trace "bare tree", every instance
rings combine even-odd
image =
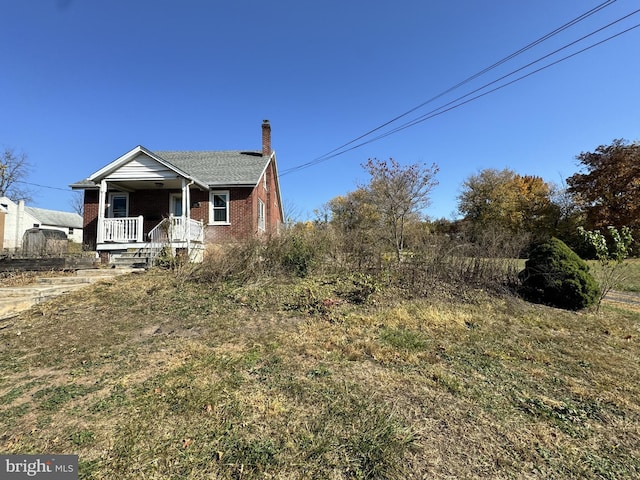
[[[408,222],[421,216],[424,209],[429,205],[431,191],[437,184],[435,177],[439,169],[435,163],[430,166],[418,163],[404,166],[392,158],[387,161],[380,161],[376,159],[370,159],[363,166],[370,175],[370,183],[364,188],[369,196],[369,202],[377,208],[384,226],[383,230],[391,242],[395,250],[396,256],[399,263],[405,244],[405,228]]]
[[[75,191],[70,201],[70,205],[73,211],[81,216],[85,215],[84,214],[84,191]]]
[[[22,185],[30,170],[31,166],[25,153],[16,154],[12,148],[5,148],[0,155],[0,196],[5,196],[13,201],[17,201],[21,200],[28,201],[32,200],[32,195],[29,189]]]

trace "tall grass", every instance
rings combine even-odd
[[[291,277],[304,277],[315,274],[360,275],[364,278],[372,278],[377,284],[394,285],[409,295],[425,296],[446,286],[457,290],[466,286],[497,291],[512,290],[517,282],[517,275],[520,264],[517,259],[526,244],[526,238],[516,238],[494,233],[488,234],[474,244],[442,235],[432,235],[415,244],[412,249],[405,251],[399,263],[393,253],[380,244],[366,246],[366,256],[358,248],[345,246],[345,240],[326,227],[290,229],[281,236],[262,240],[254,240],[227,246],[206,257],[196,275],[201,281],[214,282],[259,282],[270,278]]]

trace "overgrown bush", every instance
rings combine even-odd
[[[526,299],[537,303],[541,303],[569,310],[579,310],[593,305],[599,300],[599,289],[595,280],[589,272],[589,266],[562,241],[556,238],[552,239],[534,248],[525,265],[525,269],[519,273],[519,277],[522,283],[520,291],[522,296]]]
[[[244,242],[240,242],[228,245],[222,245],[208,251],[195,276],[198,281],[215,283],[224,282],[231,282],[244,283],[259,278],[262,274],[262,270],[261,253],[263,249],[262,243],[257,240],[251,240]]]
[[[462,292],[466,289],[479,288],[496,292],[512,291],[517,282],[517,258],[527,243],[528,237],[492,231],[472,242],[467,241],[465,237],[436,234],[427,235],[419,242],[414,242],[412,252],[398,265],[393,268],[393,280],[398,287],[417,296],[439,295],[442,290],[449,286],[452,291]]]
[[[199,281],[216,282],[233,282],[244,283],[282,276],[307,277],[321,261],[325,250],[324,240],[322,236],[316,236],[311,232],[301,231],[285,231],[279,236],[266,239],[257,238],[218,247],[209,251],[200,267],[196,276]]]
[[[319,260],[320,249],[312,236],[303,232],[287,232],[281,236],[270,240],[265,244],[264,259],[268,266],[269,273],[283,273],[293,275],[299,277],[306,277]]]

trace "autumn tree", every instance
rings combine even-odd
[[[386,161],[369,159],[363,166],[370,176],[369,182],[344,196],[338,196],[327,203],[326,209],[330,214],[332,226],[341,233],[345,239],[347,251],[358,254],[360,259],[368,255],[370,259],[375,248],[380,246],[382,240],[394,253],[399,262],[406,244],[407,227],[410,222],[422,220],[423,210],[429,205],[431,190],[437,183],[435,179],[438,169],[435,164],[430,166],[418,163],[404,166],[392,158]]]
[[[422,215],[423,211],[430,203],[430,195],[432,190],[437,184],[435,177],[439,169],[435,164],[430,165],[417,163],[404,166],[394,159],[385,160],[369,159],[363,166],[370,176],[369,184],[362,188],[367,194],[369,203],[378,213],[380,217],[382,236],[388,240],[394,249],[397,261],[401,259],[402,252],[405,247],[405,235],[407,223],[414,219],[419,219]]]
[[[0,196],[4,196],[14,201],[24,200],[27,201],[31,200],[31,194],[29,190],[22,185],[29,172],[30,168],[28,158],[25,153],[17,154],[10,148],[5,148],[0,157]]]
[[[342,244],[341,250],[343,254],[349,257],[360,267],[372,260],[378,239],[377,228],[380,223],[380,217],[379,212],[371,202],[368,192],[361,187],[354,191],[334,198],[325,205],[325,209],[329,214],[331,223]]]
[[[509,169],[500,170],[492,169],[485,169],[475,175],[471,175],[463,183],[462,192],[458,198],[458,210],[470,224],[473,236],[478,236],[480,232],[489,228],[514,233],[540,233],[549,231],[554,222],[554,215],[557,215],[557,210],[552,201],[552,186],[539,177],[526,175],[522,176]]]
[[[613,226],[619,229],[627,225],[637,234],[640,229],[640,142],[629,143],[621,138],[613,141],[611,145],[602,145],[596,148],[594,152],[583,152],[576,157],[584,170],[575,174],[567,179],[568,190],[585,215],[585,226],[589,229],[605,229],[609,226]]]

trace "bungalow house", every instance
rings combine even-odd
[[[115,262],[119,256],[131,255],[143,257],[147,263],[164,248],[170,247],[174,253],[178,251],[187,252],[194,261],[200,258],[206,244],[227,243],[263,234],[278,233],[283,219],[283,214],[275,152],[271,148],[271,126],[266,119],[262,125],[262,151],[152,151],[142,146],[136,147],[92,174],[88,178],[70,185],[73,189],[84,190],[84,244],[98,252],[103,262]]]
[[[15,202],[7,197],[0,197],[0,231],[2,235],[0,242],[0,250],[13,252],[21,250],[24,234],[28,229],[36,228],[62,231],[68,239],[80,244],[83,242],[83,218],[76,213],[45,209],[26,206],[24,201]]]

